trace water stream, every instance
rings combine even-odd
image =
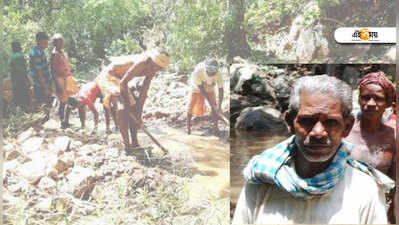
[[[252,156],[258,154],[264,150],[273,146],[290,136],[287,131],[259,132],[250,132],[234,130],[231,130],[230,143],[230,159],[231,163],[230,172],[230,195],[231,201],[234,206],[244,184],[244,179],[242,175],[242,171]]]

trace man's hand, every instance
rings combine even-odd
[[[210,96],[209,96],[207,91],[205,89],[205,84],[203,83],[200,85],[199,86],[200,91],[208,102],[211,107],[212,112],[213,111],[216,111],[217,109],[216,104],[213,104],[213,103],[210,98]]]

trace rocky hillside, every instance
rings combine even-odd
[[[396,52],[394,44],[381,44],[377,45],[365,44],[339,44],[335,41],[334,34],[335,29],[342,27],[357,27],[361,26],[372,27],[383,27],[394,26],[394,15],[391,13],[389,19],[393,19],[393,21],[387,21],[386,18],[378,20],[369,21],[371,14],[374,18],[388,16],[384,15],[384,11],[391,11],[382,3],[356,0],[351,2],[343,1],[338,1],[330,6],[320,7],[320,1],[309,1],[297,10],[297,14],[288,16],[293,18],[286,24],[282,23],[280,26],[274,27],[274,32],[268,35],[259,43],[257,49],[261,51],[265,49],[268,63],[327,63],[395,63],[396,57]],[[268,32],[266,27],[264,32]],[[262,55],[257,56],[262,58]]]

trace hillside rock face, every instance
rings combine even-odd
[[[380,44],[376,45],[368,44],[341,44],[337,43],[334,37],[334,33],[337,27],[356,27],[356,21],[362,21],[367,17],[362,10],[368,11],[370,14],[376,13],[390,19],[392,21],[386,20],[377,21],[378,27],[390,27],[394,26],[394,16],[385,14],[387,7],[390,3],[385,6],[377,1],[364,1],[358,0],[349,2],[341,1],[329,4],[324,4],[319,1],[311,0],[297,9],[297,13],[292,15],[292,20],[273,28],[275,33],[269,35],[263,40],[261,49],[265,52],[274,56],[271,60],[274,63],[365,63],[395,63],[396,57],[396,52],[390,44]]]

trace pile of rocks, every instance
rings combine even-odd
[[[96,207],[93,201],[96,194],[95,187],[103,187],[117,179],[123,174],[127,174],[136,187],[147,186],[154,189],[162,182],[173,182],[175,175],[162,168],[162,163],[158,163],[155,167],[150,166],[145,154],[131,156],[124,153],[118,133],[107,136],[106,141],[99,141],[105,138],[94,135],[88,136],[84,135],[84,131],[61,130],[53,128],[60,124],[51,118],[49,121],[39,127],[28,129],[15,138],[6,140],[3,150],[5,160],[3,173],[5,192],[3,196],[5,203],[5,211],[10,210],[23,202],[25,209],[42,217],[48,213],[53,213],[60,204],[70,213],[72,209],[79,211],[83,210],[85,214],[92,212]]]
[[[171,125],[184,125],[186,120],[186,115],[188,106],[190,99],[191,88],[189,82],[190,74],[184,74],[175,73],[171,74],[160,74],[153,79],[148,93],[148,99],[147,99],[143,109],[143,118],[150,123],[160,123],[156,120],[162,120]],[[222,105],[222,109],[225,114],[228,115],[230,106],[230,94],[229,92],[230,80],[225,71],[221,71],[224,75],[224,97]],[[207,104],[208,112],[211,112],[209,107]],[[140,81],[138,78],[137,80],[138,84]]]
[[[291,89],[295,76],[291,74],[285,69],[270,65],[264,66],[260,66],[253,64],[241,59],[236,58],[234,63],[231,68],[232,73],[230,86],[231,90],[231,106],[230,111],[231,125],[241,129],[252,130],[263,130],[284,129],[282,117],[280,112],[284,112],[288,107]]]

